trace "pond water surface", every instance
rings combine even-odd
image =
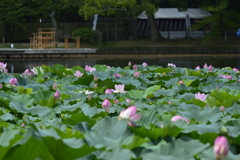
[[[7,68],[10,74],[11,73],[21,73],[25,71],[25,69],[30,69],[36,66],[47,65],[47,66],[51,66],[55,64],[60,64],[70,68],[74,66],[79,66],[84,67],[87,65],[93,66],[96,64],[104,64],[115,67],[123,67],[127,66],[129,61],[131,61],[133,65],[134,64],[141,64],[145,62],[149,65],[156,65],[166,67],[168,63],[173,63],[178,67],[194,68],[199,65],[202,69],[202,67],[206,62],[209,66],[211,64],[212,66],[216,68],[229,67],[234,67],[240,69],[240,59],[239,57],[233,58],[200,57],[187,57],[179,58],[181,57],[176,58],[170,57],[172,58],[157,58],[141,59],[139,56],[138,59],[130,58],[131,59],[126,58],[122,59],[117,58],[115,59],[103,59],[105,58],[98,59],[90,58],[92,59],[86,58],[52,58],[43,59],[45,58],[35,59],[8,59],[0,60],[0,62],[8,63]]]

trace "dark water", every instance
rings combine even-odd
[[[204,63],[210,64],[214,67],[216,68],[229,67],[234,67],[240,69],[240,59],[239,57],[233,58],[224,58],[204,57],[174,58],[167,58],[143,59],[139,59],[139,56],[138,59],[105,59],[97,60],[99,59],[77,58],[69,58],[41,59],[18,59],[0,60],[0,62],[8,63],[7,68],[10,74],[11,73],[21,73],[25,71],[25,69],[30,69],[36,66],[47,65],[47,66],[51,66],[54,64],[60,64],[70,68],[74,66],[79,66],[84,67],[87,65],[93,66],[96,64],[104,64],[115,67],[123,67],[127,66],[129,61],[131,61],[133,65],[134,64],[141,64],[145,62],[149,65],[156,65],[166,67],[168,63],[174,63],[177,67],[181,67],[194,68],[197,66],[203,67]]]

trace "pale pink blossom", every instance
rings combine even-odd
[[[116,104],[120,102],[119,101],[118,99],[114,99],[114,103]]]
[[[106,98],[102,104],[102,108],[104,108],[108,113],[109,111],[109,109],[111,105],[111,102],[107,99]]]
[[[86,65],[85,67],[85,71],[90,72],[96,71],[96,68],[92,68],[91,66]]]
[[[185,83],[181,80],[180,79],[179,84],[183,84]]]
[[[4,69],[3,71],[4,73],[8,73],[8,69]]]
[[[106,89],[105,92],[105,94],[113,94],[111,93],[115,90],[111,89]]]
[[[131,100],[130,99],[126,99],[126,102],[130,103]]]
[[[91,94],[88,94],[87,97],[87,98],[89,102],[92,98]]]
[[[79,91],[77,92],[84,93],[87,95],[94,93],[94,91],[84,90],[86,91]]]
[[[137,78],[141,77],[140,76],[140,73],[139,72],[135,72],[133,76]]]
[[[28,69],[27,69],[21,74],[24,76],[30,76],[34,74]]]
[[[137,71],[137,66],[138,65],[134,64],[133,69],[135,71]]]
[[[232,76],[231,75],[227,75],[226,78],[230,80],[232,79]]]
[[[0,82],[0,90],[2,88],[2,84]]]
[[[94,80],[95,82],[98,81],[98,77],[96,76],[94,76]]]
[[[81,71],[77,71],[73,74],[78,78],[79,78],[83,76],[83,73],[79,72]]]
[[[200,66],[198,66],[194,69],[198,69],[197,70],[201,69]]]
[[[112,92],[117,93],[126,93],[126,91],[124,91],[125,84],[124,86],[124,84],[122,85],[115,85],[115,90]]]
[[[120,74],[116,73],[114,75],[115,78],[119,78],[122,77]]]
[[[147,63],[145,62],[144,61],[142,65],[144,66],[147,66]]]
[[[205,63],[203,67],[205,69],[209,68],[208,67],[207,63]]]
[[[168,105],[171,105],[173,103],[170,101],[168,101]]]
[[[136,106],[132,106],[130,107],[129,107],[126,109],[122,111],[121,112],[118,117],[119,121],[121,119],[127,119],[131,124],[131,122],[135,122],[139,120],[141,118],[141,114],[136,114],[137,112],[137,108]]]
[[[4,71],[5,68],[6,70],[7,63],[4,63],[0,62],[0,71]]]
[[[214,147],[213,151],[215,155],[216,160],[220,160],[227,157],[229,148],[228,147],[228,141],[226,137],[222,136],[219,136],[215,139],[214,143]]]
[[[128,66],[131,66],[132,64],[130,60],[128,63]]]
[[[30,69],[33,75],[37,75],[35,74],[37,73],[35,68],[31,69]]]
[[[60,92],[58,91],[57,90],[54,94],[54,99],[59,99],[60,97]]]
[[[11,78],[9,82],[10,86],[15,86],[15,84],[16,84],[18,80],[15,78]]]
[[[221,112],[224,112],[225,108],[224,106],[220,106],[219,109]]]
[[[170,66],[175,68],[176,66],[176,65],[172,63],[168,63],[169,68]]]
[[[53,83],[52,89],[55,90],[57,89],[57,84],[55,83]]]
[[[177,120],[182,120],[188,123],[189,123],[189,120],[181,116],[177,115],[177,116],[172,117],[171,121],[174,122],[179,121]]]
[[[210,65],[209,64],[208,71],[212,72],[213,71],[213,67],[214,66]]]
[[[198,99],[202,101],[206,101],[205,100],[207,97],[208,96],[203,93],[202,93],[199,92],[195,94],[195,99]]]
[[[233,71],[239,71],[239,69],[235,68],[233,68]]]

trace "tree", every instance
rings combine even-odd
[[[29,14],[33,13],[33,9],[32,11],[28,6],[28,4],[29,0],[1,0],[0,3],[0,23],[4,24],[9,26],[8,33],[7,32],[8,37],[6,37],[8,42],[10,42],[12,38],[13,32],[15,26],[19,26],[23,28],[25,28],[25,25],[24,25],[27,20],[27,18],[25,17],[29,16]]]

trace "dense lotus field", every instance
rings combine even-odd
[[[176,67],[171,63],[166,66],[150,66],[145,63],[136,66],[130,63],[124,68],[117,68],[104,65],[87,66],[84,68],[77,66],[70,68],[57,64],[53,66],[40,66],[28,69],[23,74],[9,74],[5,68],[7,64],[0,63],[0,84],[0,127],[0,159],[7,160],[110,160],[212,160],[218,159],[235,160],[240,159],[240,78],[238,69],[229,67],[223,68],[215,68],[210,65],[198,66],[194,69]],[[226,138],[219,143],[215,141],[217,137]]]

